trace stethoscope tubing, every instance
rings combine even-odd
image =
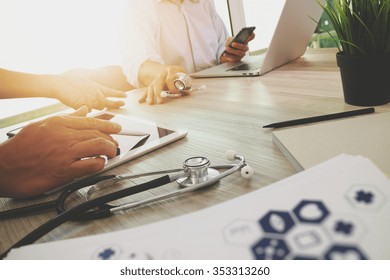
[[[214,166],[211,168],[220,169],[227,169],[227,170],[203,182],[188,186],[179,183],[183,188],[166,194],[137,202],[121,205],[116,207],[106,204],[115,200],[145,191],[153,189],[185,177],[187,173],[185,169],[175,169],[160,171],[135,174],[124,176],[107,175],[102,177],[92,178],[88,181],[89,184],[78,185],[76,184],[62,192],[60,196],[57,200],[42,204],[42,210],[52,208],[54,203],[59,214],[54,218],[37,228],[16,243],[4,253],[0,255],[0,259],[4,259],[11,249],[21,247],[33,243],[46,234],[67,221],[72,220],[85,220],[106,217],[110,216],[118,212],[166,198],[193,191],[210,186],[227,176],[237,171],[246,165],[244,157],[236,155],[235,158],[241,161],[236,164],[231,164]],[[175,172],[174,174],[163,176],[147,182],[120,190],[85,202],[68,210],[64,209],[64,204],[67,197],[75,191],[83,187],[100,184],[104,187],[109,183],[113,184],[122,180],[145,176],[161,174]],[[87,212],[90,210],[98,207],[98,211]],[[24,212],[29,207],[23,207],[20,211]],[[36,205],[31,207],[40,207]]]
[[[31,232],[12,246],[12,247],[0,255],[0,259],[4,259],[11,249],[31,244],[33,243],[46,234],[67,221],[68,221],[89,210],[104,204],[118,199],[123,197],[128,196],[158,187],[169,183],[176,179],[169,176],[170,175],[166,175],[150,181],[139,185],[114,192],[110,194],[87,201],[58,215],[44,224],[43,224]]]
[[[0,220],[2,220],[14,218],[31,215],[39,213],[45,211],[54,209],[56,205],[56,201],[49,201],[47,202],[41,203],[33,205],[26,206],[8,210],[0,212]]]
[[[242,167],[243,163],[240,162],[239,164],[235,164],[215,166],[209,168],[224,169],[229,169],[213,178],[211,178],[205,182],[199,183],[195,185],[182,188],[181,189],[164,194],[150,198],[135,202],[123,204],[119,206],[113,207],[107,210],[114,214],[120,212],[125,211],[137,207],[151,203],[164,199],[190,192],[198,190],[212,185],[220,180],[225,177],[233,173]]]

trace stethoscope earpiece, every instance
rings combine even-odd
[[[235,160],[236,152],[233,150],[228,150],[225,155],[226,159],[230,161],[234,161]]]
[[[241,170],[241,176],[246,179],[250,179],[254,174],[254,171],[252,167],[248,165],[244,166]]]

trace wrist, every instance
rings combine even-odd
[[[53,75],[47,74],[49,75],[42,75],[42,83],[45,85],[42,93],[43,97],[52,98],[56,98],[57,94],[57,87],[59,76],[57,75]]]

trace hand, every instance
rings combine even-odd
[[[147,101],[148,104],[151,105],[155,103],[159,104],[163,103],[164,98],[161,97],[161,93],[163,90],[167,90],[174,94],[180,94],[179,90],[174,86],[174,82],[175,74],[181,72],[186,73],[185,69],[179,66],[170,65],[160,71],[156,77],[143,92],[142,96],[139,100],[140,103]]]
[[[120,125],[112,122],[86,117],[87,108],[84,106],[71,115],[56,116],[28,125],[15,136],[0,145],[0,196],[14,197],[19,198],[38,195],[69,182],[73,179],[96,173],[104,167],[106,161],[103,156],[110,158],[115,157],[118,144],[109,134],[118,133],[121,129]]]
[[[76,72],[69,71],[65,73],[54,77],[51,86],[51,97],[55,98],[67,105],[75,109],[79,108],[85,104],[90,112],[93,109],[101,110],[105,108],[114,109],[124,105],[124,101],[117,101],[109,100],[108,97],[123,98],[128,96],[123,92],[108,88],[90,80],[86,77],[79,76]]]
[[[251,41],[255,38],[255,33],[252,33],[250,36],[243,44],[235,42],[232,43],[232,47],[229,47],[229,46],[233,39],[233,37],[229,37],[226,42],[225,46],[226,46],[225,52],[221,55],[220,60],[221,63],[230,62],[237,62],[241,60],[249,49],[248,44]]]

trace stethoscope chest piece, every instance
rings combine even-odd
[[[182,187],[190,187],[207,181],[219,175],[220,174],[218,170],[208,167],[210,166],[210,162],[207,158],[203,157],[193,157],[186,159],[183,165],[184,171],[188,176],[184,178],[179,178],[176,182]]]
[[[190,76],[184,73],[178,72],[180,73],[176,73],[174,81],[174,86],[181,92],[188,90],[190,90],[192,86],[192,80]]]

